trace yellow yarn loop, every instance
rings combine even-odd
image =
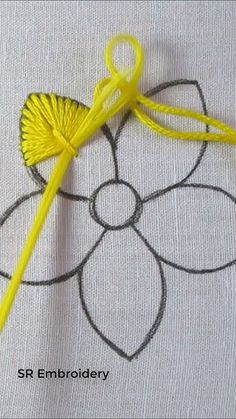
[[[110,77],[99,82],[94,90],[93,103],[90,109],[84,108],[75,101],[52,94],[33,94],[29,96],[22,111],[21,124],[21,148],[26,165],[30,166],[50,157],[60,154],[43,194],[33,225],[30,230],[15,270],[9,283],[0,307],[0,330],[2,330],[6,321],[23,275],[32,253],[48,212],[70,162],[73,157],[77,155],[77,149],[90,140],[94,133],[123,108],[129,108],[142,123],[162,136],[178,139],[202,141],[215,141],[236,143],[236,131],[216,119],[188,110],[156,103],[138,92],[137,85],[142,72],[144,60],[141,46],[133,36],[120,34],[111,39],[105,50],[105,62],[110,73]],[[218,133],[200,132],[180,132],[165,127],[152,120],[145,112],[145,108],[156,112],[194,119],[222,131]],[[118,71],[113,62],[113,51],[116,46],[124,42],[129,44],[134,52],[135,64],[129,68]]]

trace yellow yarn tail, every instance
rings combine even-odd
[[[131,108],[136,117],[146,126],[162,136],[180,140],[206,141],[221,142],[225,142],[233,144],[236,144],[236,131],[222,122],[206,115],[189,110],[166,105],[153,102],[148,98],[138,93],[137,98],[137,103]],[[139,104],[141,104],[149,110],[166,114],[193,119],[211,127],[216,128],[223,133],[195,132],[182,132],[170,129],[163,126],[152,120],[141,108]]]
[[[61,183],[67,168],[71,160],[77,153],[77,149],[87,142],[100,127],[125,107],[130,108],[137,118],[146,126],[163,136],[180,140],[211,141],[229,142],[236,145],[236,130],[213,118],[188,110],[156,103],[138,92],[137,85],[141,75],[144,61],[142,48],[136,39],[129,35],[118,35],[109,42],[105,51],[105,61],[111,76],[98,83],[94,93],[94,100],[90,110],[81,107],[77,102],[51,94],[32,94],[27,100],[22,112],[21,125],[22,136],[21,149],[23,153],[26,165],[30,166],[50,157],[60,155],[44,192],[31,229],[28,235],[15,271],[9,283],[0,307],[0,330],[2,330],[8,316],[20,283],[51,205]],[[180,132],[165,127],[152,120],[145,112],[142,107],[152,111],[194,119],[222,131],[218,133],[200,132]],[[129,43],[133,49],[135,57],[134,66],[118,72],[112,61],[112,52],[115,46],[123,42]]]
[[[36,214],[34,222],[27,238],[15,271],[9,283],[1,304],[0,315],[0,331],[2,330],[9,314],[11,306],[13,302],[21,280],[41,230],[43,226],[48,212],[59,187],[66,170],[72,158],[71,154],[69,154],[67,150],[64,150],[60,156],[55,166],[48,184],[45,190]]]

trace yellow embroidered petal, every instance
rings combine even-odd
[[[28,97],[22,110],[21,123],[21,143],[20,147],[23,154],[26,165],[28,166],[36,164],[41,161],[61,153],[66,147],[75,156],[76,152],[70,143],[71,140],[89,111],[85,108],[75,101],[68,98],[60,97],[54,94],[37,94],[33,93]]]

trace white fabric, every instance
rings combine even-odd
[[[136,226],[155,251],[165,259],[186,269],[181,271],[166,263],[161,264],[167,284],[167,303],[162,321],[151,341],[137,358],[130,362],[120,356],[99,337],[89,324],[79,298],[78,274],[62,283],[47,286],[21,286],[7,325],[0,338],[0,418],[232,418],[236,416],[235,388],[236,291],[235,264],[213,273],[190,273],[189,270],[210,270],[227,264],[236,258],[236,205],[221,189],[181,187],[146,203]],[[145,67],[140,89],[144,92],[164,82],[179,79],[197,80],[202,88],[209,114],[236,127],[236,81],[235,74],[236,52],[236,3],[229,1],[59,1],[1,1],[0,6],[0,209],[2,214],[21,196],[39,188],[26,171],[19,150],[19,123],[20,111],[29,92],[52,92],[74,98],[89,106],[95,84],[107,74],[103,57],[103,50],[108,39],[118,32],[129,32],[138,38],[145,50]],[[161,272],[156,259],[131,227],[107,233],[84,267],[83,274],[84,296],[92,318],[102,333],[129,355],[136,351],[156,318],[161,298]],[[117,153],[120,178],[132,185],[142,198],[181,180],[189,173],[195,163],[202,145],[197,143],[178,142],[158,137],[131,118],[124,127],[119,138]],[[101,235],[103,228],[89,215],[89,204],[57,196],[24,278],[28,281],[47,281],[77,267]],[[100,184],[114,177],[111,147],[103,134],[99,133],[94,140],[82,150],[67,174],[62,187],[68,192],[89,197]],[[231,145],[209,144],[200,164],[187,183],[199,183],[221,188],[236,196],[236,147]],[[39,194],[26,201],[16,209],[0,229],[0,271],[12,273],[40,198]],[[134,208],[134,194],[124,187],[116,191],[112,185],[103,190],[98,199],[98,212],[106,222],[123,223]],[[19,379],[17,375],[18,368],[75,369],[110,370],[106,381],[87,379]],[[158,101],[201,111],[202,106],[196,86],[186,84],[168,88],[154,96]],[[205,129],[197,124],[168,118],[165,122],[180,129],[188,130]],[[47,177],[53,165],[53,160],[38,165],[41,174]],[[108,124],[114,136],[121,117]],[[8,280],[1,277],[0,290],[2,296]]]

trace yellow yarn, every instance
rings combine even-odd
[[[137,85],[142,72],[144,59],[142,48],[136,39],[129,35],[118,35],[109,42],[105,51],[105,61],[111,77],[100,81],[95,88],[93,102],[90,110],[82,107],[75,101],[65,98],[59,97],[54,94],[33,94],[29,96],[22,111],[21,125],[22,135],[21,149],[27,166],[33,165],[52,156],[59,155],[59,156],[43,194],[42,199],[36,214],[35,219],[27,238],[17,265],[8,286],[0,307],[0,330],[2,330],[9,313],[23,275],[53,200],[56,194],[71,160],[77,153],[77,149],[91,139],[95,132],[124,107],[131,109],[135,116],[145,125],[163,136],[178,139],[204,141],[215,141],[236,143],[236,131],[216,119],[185,109],[177,108],[153,102],[138,91]],[[220,133],[198,132],[179,132],[165,127],[152,120],[141,107],[157,112],[179,116],[193,119],[218,129]],[[112,55],[114,47],[123,42],[129,43],[135,55],[135,62],[133,66],[119,72],[113,64]]]
[[[235,144],[236,142],[236,131],[220,121],[203,114],[200,114],[196,112],[181,108],[174,107],[153,102],[145,96],[138,94],[136,100],[150,110],[166,114],[189,118],[202,122],[202,123],[222,131],[223,133],[195,132],[181,132],[169,129],[155,122],[142,110],[138,104],[135,104],[132,110],[135,115],[143,124],[163,136],[176,139],[185,140],[203,141],[224,142]]]

